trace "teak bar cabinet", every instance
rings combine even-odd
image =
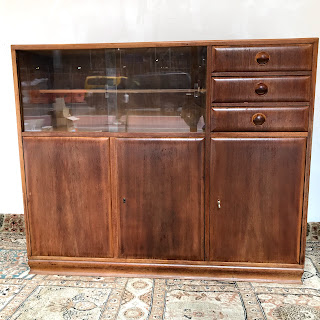
[[[305,260],[308,194],[318,39],[305,39],[213,41],[53,45],[13,45],[12,54],[29,263],[32,272],[41,273],[202,277],[238,280],[300,282]]]

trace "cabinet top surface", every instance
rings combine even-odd
[[[318,43],[319,38],[292,38],[288,39],[249,39],[227,40],[201,40],[179,41],[169,41],[147,42],[101,43],[68,44],[45,44],[13,45],[11,46],[12,50],[36,50],[69,49],[87,49],[110,48],[126,48],[149,47],[183,46],[195,46],[214,45],[221,46],[225,45],[232,46],[247,45],[245,46],[264,45],[272,45],[295,44]]]

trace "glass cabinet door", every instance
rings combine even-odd
[[[105,49],[17,51],[23,121],[23,131],[62,131],[77,132],[82,131],[105,132],[203,132],[205,127],[206,77],[206,68],[207,58],[206,47],[163,47],[155,48]]]

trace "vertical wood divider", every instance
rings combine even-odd
[[[211,158],[210,151],[210,144],[211,122],[211,85],[212,63],[212,46],[207,46],[207,64],[206,87],[207,88],[206,95],[206,116],[205,139],[205,171],[204,169],[205,175],[205,220],[204,218],[205,237],[204,254],[205,260],[209,260],[210,244],[210,156]]]
[[[119,257],[120,240],[119,242],[119,220],[120,222],[118,203],[118,194],[117,171],[117,162],[116,143],[115,138],[111,136],[110,141],[110,152],[111,180],[110,178],[111,184],[111,208],[112,212],[111,217],[112,215],[112,233],[114,246],[113,251],[114,259]]]

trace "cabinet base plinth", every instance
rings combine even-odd
[[[157,263],[143,262],[101,261],[104,259],[86,260],[71,260],[64,258],[60,259],[37,259],[29,258],[29,265],[31,269],[31,273],[42,274],[76,275],[91,276],[143,277],[158,278],[158,277],[169,278],[183,278],[187,279],[196,278],[202,278],[214,280],[242,281],[265,282],[292,283],[301,283],[301,279],[303,272],[303,265],[266,264],[230,263],[216,263],[208,262],[208,264],[201,262],[179,263],[175,262]]]

